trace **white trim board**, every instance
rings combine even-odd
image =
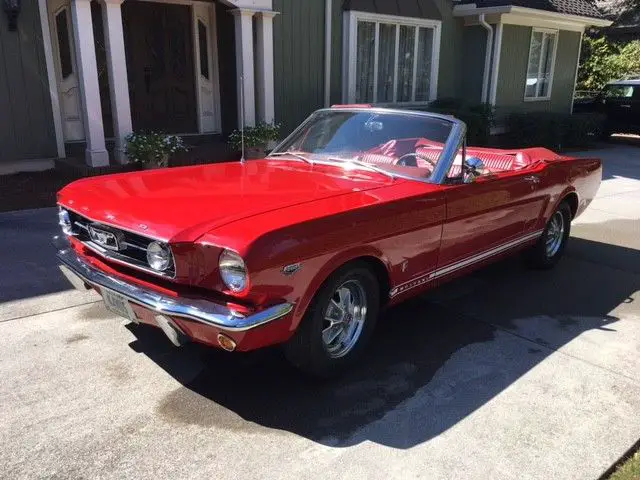
[[[62,158],[66,157],[62,124],[61,110],[58,92],[58,84],[54,67],[54,63],[50,29],[49,26],[49,17],[46,0],[38,0],[38,6],[40,19],[47,76],[49,90],[56,143],[57,157]]]
[[[478,8],[475,4],[455,5],[452,14],[459,17],[472,17],[482,14],[486,14],[488,23],[494,23],[501,22],[506,24],[510,24],[546,28],[554,28],[563,30],[578,31],[583,31],[585,27],[592,26],[604,27],[612,25],[612,21],[590,17],[566,14],[510,5],[505,6]],[[478,20],[477,19],[465,19],[465,24],[472,24]]]
[[[501,53],[503,30],[503,23],[498,23],[495,30],[494,35],[493,55],[492,62],[491,76],[490,95],[489,102],[492,106],[496,106],[498,84]]]
[[[580,60],[582,49],[582,43],[584,34],[582,31],[580,38],[577,58],[576,63],[575,73],[574,80],[574,86],[572,100],[570,106],[570,113],[573,114],[575,96],[577,87],[578,74],[579,72]]]

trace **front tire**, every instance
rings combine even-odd
[[[284,347],[285,354],[288,360],[299,369],[312,376],[327,378],[340,374],[356,363],[364,350],[374,330],[380,309],[380,287],[374,272],[364,263],[359,262],[346,265],[335,272],[323,285],[314,298],[294,336]]]
[[[562,202],[558,208],[552,215],[548,222],[542,235],[536,244],[529,250],[525,253],[525,260],[530,267],[538,269],[550,269],[556,265],[563,255],[570,233],[572,215],[570,207],[566,202]]]

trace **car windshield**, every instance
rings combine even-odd
[[[289,157],[300,161],[341,164],[376,171],[390,175],[425,179],[429,179],[441,160],[443,151],[452,131],[454,122],[445,118],[417,113],[374,110],[342,110],[337,108],[317,111],[289,138],[270,154],[270,157]]]

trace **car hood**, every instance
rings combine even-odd
[[[239,162],[136,172],[83,179],[72,183],[58,193],[58,203],[92,220],[137,232],[155,238],[177,242],[195,240],[205,233],[228,223],[277,209],[327,198],[381,187],[393,181],[384,175],[363,170],[346,170],[339,166],[311,165],[301,162],[274,160],[256,160],[240,164]]]

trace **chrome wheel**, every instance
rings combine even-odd
[[[367,300],[364,286],[357,280],[348,280],[338,287],[332,296],[325,310],[323,324],[322,337],[324,345],[329,357],[334,358],[342,357],[351,351],[357,343],[362,332],[367,312]]]
[[[564,239],[565,225],[565,220],[561,211],[556,211],[549,223],[545,240],[546,254],[548,258],[550,258],[556,255],[560,248]]]

